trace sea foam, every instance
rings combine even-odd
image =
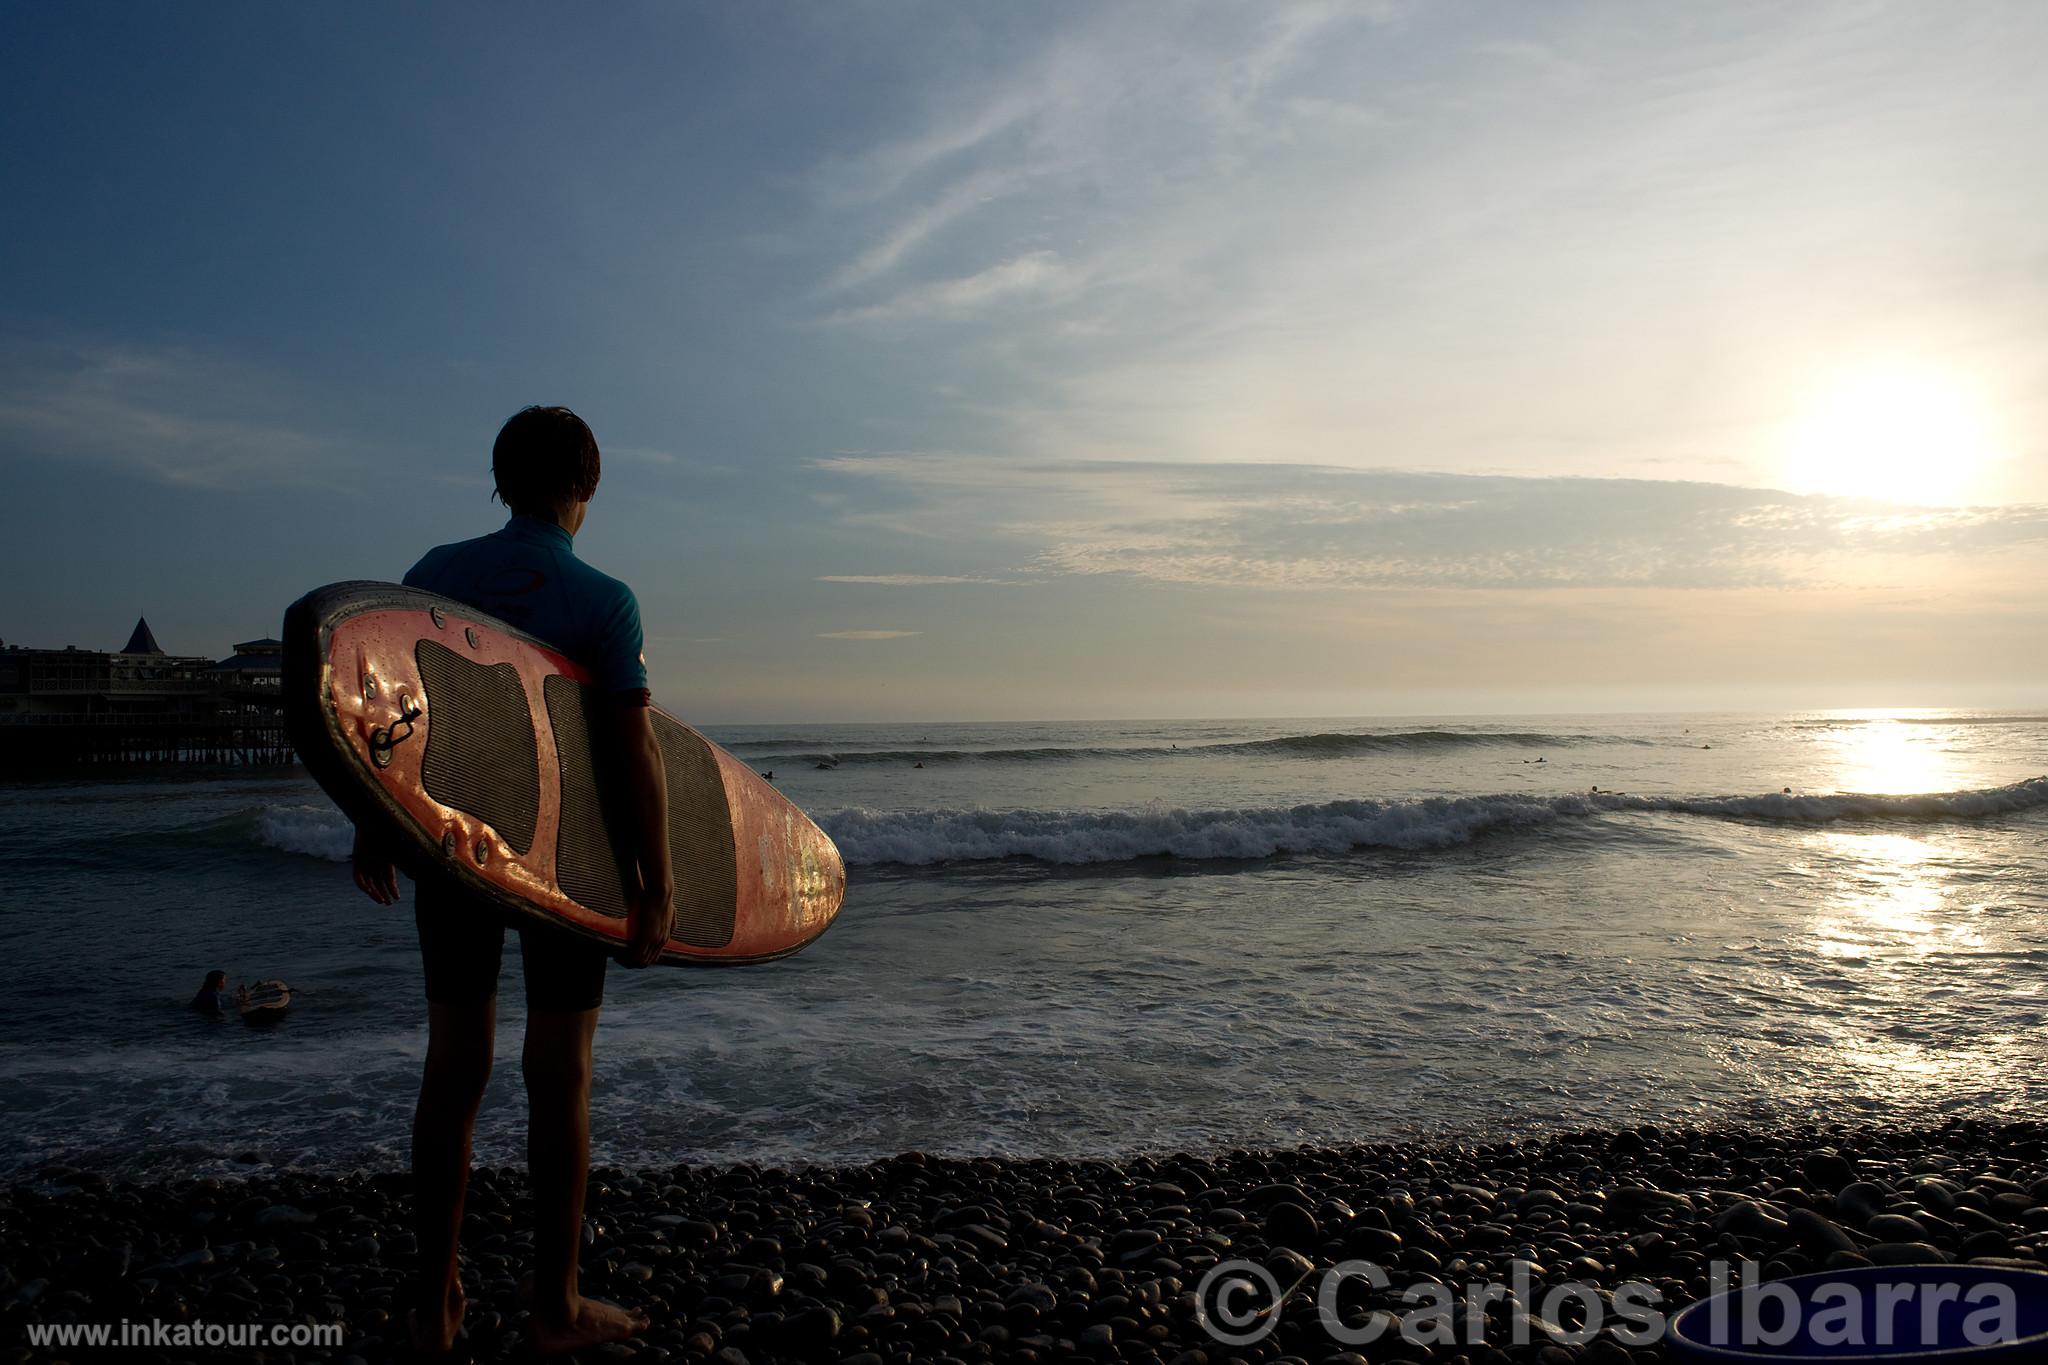
[[[294,805],[268,805],[260,811],[256,820],[256,838],[259,843],[283,852],[301,854],[336,862],[349,860],[353,841],[353,827],[346,817],[332,806]]]
[[[1284,807],[1192,811],[1163,806],[1112,812],[945,810],[918,812],[874,812],[856,808],[827,813],[819,818],[849,864],[921,865],[1023,858],[1058,864],[1108,863],[1163,856],[1196,859],[1260,859],[1288,853],[1341,853],[1357,849],[1428,850],[1464,845],[1490,833],[1633,812],[1674,813],[1748,822],[1810,825],[1846,821],[1933,821],[1980,818],[2048,806],[2048,777],[1997,788],[1921,795],[1842,794],[1822,795],[1775,794],[1680,797],[1596,793],[1538,796],[1511,794],[1398,801],[1350,800]]]
[[[1285,854],[1334,854],[1369,848],[1419,852],[1465,845],[1490,834],[1631,813],[1665,813],[1762,824],[1818,825],[1847,821],[1926,822],[1978,819],[2048,807],[2048,776],[1994,788],[1914,795],[1837,793],[1673,796],[1591,792],[1546,796],[1507,794],[1386,801],[1359,799],[1281,807],[1193,810],[1157,804],[1121,811],[940,809],[924,811],[873,811],[856,807],[816,814],[849,865],[928,865],[1026,858],[1061,865],[1113,863],[1158,856],[1206,860],[1257,860]],[[282,851],[336,861],[349,859],[352,825],[332,806],[264,806],[255,823],[258,843]]]
[[[823,744],[805,748],[802,740],[745,742],[756,766],[809,764],[866,765],[1069,762],[1077,760],[1139,760],[1238,757],[1337,759],[1379,754],[1433,753],[1485,748],[1543,749],[1610,744],[1650,747],[1653,741],[1633,737],[1572,735],[1531,732],[1415,730],[1366,733],[1322,732],[1261,739],[1180,745],[1080,746],[1046,746],[978,749],[944,748],[836,749]]]

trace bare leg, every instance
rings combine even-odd
[[[599,1011],[530,1011],[522,1061],[530,1103],[528,1159],[535,1218],[532,1340],[537,1351],[548,1355],[637,1334],[648,1327],[646,1316],[579,1294],[578,1259],[588,1167],[591,1048]]]
[[[414,1120],[412,1151],[415,1229],[419,1255],[414,1317],[415,1346],[430,1351],[448,1351],[460,1327],[465,1306],[459,1280],[457,1254],[476,1116],[494,1057],[495,999],[479,1005],[429,1004],[429,1045]]]

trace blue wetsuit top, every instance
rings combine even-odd
[[[446,596],[506,621],[591,670],[599,687],[626,702],[648,703],[641,620],[636,598],[628,586],[575,558],[571,533],[552,521],[515,514],[503,529],[482,537],[433,548],[405,576],[403,584]]]

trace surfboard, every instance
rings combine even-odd
[[[409,876],[446,879],[528,921],[555,925],[616,949],[627,942],[627,882],[597,766],[606,751],[591,735],[591,721],[608,705],[586,669],[518,629],[448,598],[383,582],[351,581],[319,588],[295,602],[284,617],[282,690],[286,729],[309,772],[358,827],[379,832]],[[775,960],[807,946],[831,925],[844,899],[845,867],[829,836],[751,767],[657,707],[651,715],[667,781],[669,838],[675,883],[675,928],[659,960],[672,965],[738,965]]]
[[[276,980],[265,980],[254,983],[237,1005],[238,1013],[245,1024],[256,1026],[274,1023],[282,1019],[290,1005],[292,997],[291,989],[286,983]]]

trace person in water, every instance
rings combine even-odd
[[[200,989],[190,1003],[190,1008],[210,1018],[222,1018],[247,996],[247,987],[242,987],[232,996],[227,989],[227,974],[222,970],[215,969],[207,974]]]
[[[455,599],[515,625],[589,668],[609,701],[591,714],[594,741],[608,748],[606,805],[636,814],[618,833],[633,867],[623,965],[640,969],[656,961],[674,926],[665,775],[652,724],[639,609],[631,589],[578,560],[573,547],[600,477],[600,452],[588,425],[565,407],[528,407],[504,423],[491,453],[496,496],[513,515],[493,534],[433,549],[405,576],[404,583]],[[430,1036],[413,1126],[414,1216],[419,1258],[412,1322],[415,1349],[437,1353],[453,1348],[465,1313],[457,1260],[475,1119],[494,1060],[496,997],[505,923],[498,910],[453,885],[425,879],[414,888]],[[559,1354],[636,1335],[649,1326],[646,1316],[580,1293],[578,1259],[587,1176],[592,1042],[603,995],[607,950],[560,929],[519,925],[528,1014],[521,1065],[529,1102],[528,1155],[534,1218],[531,1343],[539,1354]],[[359,829],[353,855],[354,880],[367,896],[387,906],[400,898],[390,856]]]

